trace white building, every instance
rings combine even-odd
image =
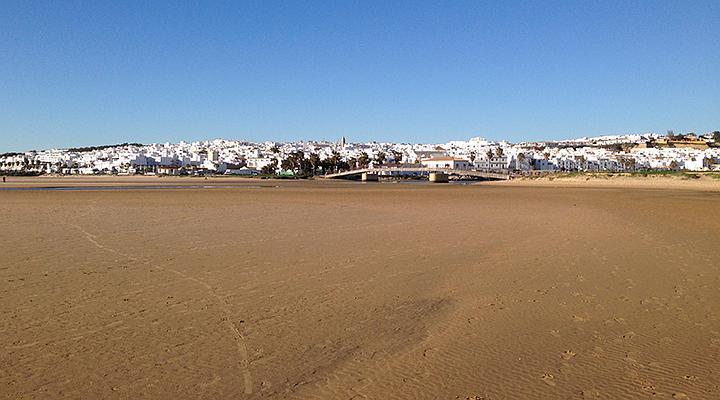
[[[421,164],[427,168],[450,169],[466,170],[470,169],[470,163],[468,160],[451,157],[435,157],[421,160]]]

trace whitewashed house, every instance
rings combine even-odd
[[[451,157],[435,157],[421,160],[421,164],[427,168],[450,169],[466,170],[470,169],[470,163],[468,160]]]

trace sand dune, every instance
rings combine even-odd
[[[0,398],[140,398],[449,399],[551,399],[720,398],[720,192],[599,187],[527,187],[503,185],[424,185],[273,181],[229,189],[0,192],[1,226],[0,301]]]

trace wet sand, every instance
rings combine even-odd
[[[69,191],[0,191],[0,398],[124,398],[463,399],[474,396],[490,399],[553,399],[720,398],[720,193],[715,191],[600,187],[551,187],[507,184],[447,185],[362,184],[339,182],[246,181],[243,188]]]

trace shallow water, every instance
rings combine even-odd
[[[275,188],[279,186],[242,185],[154,185],[138,186],[128,185],[126,186],[86,186],[32,187],[14,187],[0,188],[0,191],[111,191],[134,190],[147,190],[170,189],[248,189],[271,188]]]
[[[277,188],[281,186],[277,185],[230,185],[226,184],[220,185],[207,184],[205,185],[119,185],[57,186],[37,186],[15,187],[0,187],[0,191],[113,191],[136,190],[184,189],[248,189]],[[347,181],[346,182],[366,185],[403,184],[423,185],[436,184],[425,180],[398,180],[375,182]],[[479,181],[450,181],[450,182],[438,184],[441,185],[468,185],[477,183]]]

